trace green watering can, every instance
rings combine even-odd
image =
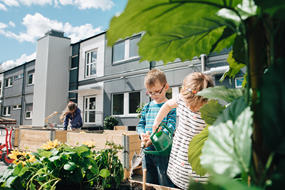
[[[156,130],[150,137],[151,140],[156,150],[155,151],[151,151],[145,150],[144,151],[145,154],[149,154],[163,156],[167,156],[169,155],[171,151],[173,134],[171,130],[164,124],[165,125],[160,125]],[[162,131],[157,132],[158,130],[161,126],[169,131],[169,134],[167,134],[161,130]]]

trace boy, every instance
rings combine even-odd
[[[151,69],[147,74],[145,78],[144,84],[146,88],[148,96],[153,100],[144,107],[141,114],[141,118],[137,127],[137,131],[140,136],[142,141],[147,142],[144,150],[155,150],[154,146],[149,144],[150,140],[149,139],[155,117],[164,103],[168,100],[166,97],[166,91],[168,90],[169,86],[167,82],[166,77],[164,73],[158,69]],[[158,156],[147,154],[145,154],[143,160],[143,169],[147,169],[147,174],[146,179],[147,183],[159,184],[160,185],[172,187],[173,185],[169,179],[166,174],[168,164],[169,156]],[[168,114],[161,122],[164,123],[174,132],[176,123],[176,109],[172,109]]]

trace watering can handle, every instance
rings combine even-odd
[[[172,136],[173,136],[173,132],[168,128],[166,124],[160,124],[159,126],[155,131],[156,134],[158,130],[160,127],[163,127],[168,130],[171,135]]]

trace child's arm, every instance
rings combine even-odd
[[[145,132],[146,118],[145,120],[146,107],[145,107],[142,109],[141,116],[140,120],[137,126],[137,132],[141,138],[142,133],[143,134],[145,134]]]
[[[174,108],[178,108],[177,107],[176,99],[171,99],[169,100],[163,105],[158,113],[154,122],[152,130],[153,130],[154,133],[156,129],[160,124],[164,117],[166,117],[169,112]]]

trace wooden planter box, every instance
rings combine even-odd
[[[41,129],[25,128],[21,128],[16,132],[15,139],[15,143],[13,144],[18,144],[19,150],[26,150],[34,152],[38,149],[45,143],[50,140],[54,140],[56,139],[61,142],[72,146],[76,146],[90,141],[94,143],[96,150],[101,150],[106,148],[106,141],[114,142],[116,144],[123,146],[123,150],[122,150],[117,154],[122,163],[124,167],[125,172],[124,177],[126,180],[129,176],[129,171],[131,167],[131,160],[135,152],[139,153],[140,149],[140,140],[138,135],[136,131],[113,130],[106,130],[102,133],[88,133],[81,131],[67,131],[51,129]]]
[[[18,145],[19,149],[22,150],[26,150],[34,152],[39,148],[45,143],[50,140],[54,140],[56,139],[61,142],[64,143],[66,142],[66,137],[67,131],[58,130],[52,129],[41,129],[25,128],[21,128],[17,130],[16,129],[14,145]]]

